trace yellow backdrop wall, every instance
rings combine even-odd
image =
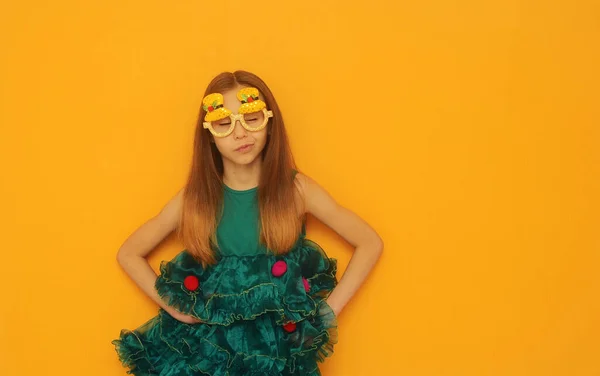
[[[596,1],[385,1],[345,2],[309,1],[64,1],[3,2],[0,12],[0,151],[3,259],[0,312],[0,375],[125,375],[111,343],[121,328],[135,328],[157,313],[157,308],[128,278],[115,261],[116,249],[133,230],[155,213],[184,183],[191,154],[194,123],[207,81],[222,70],[249,69],[267,80],[281,105],[299,167],[376,228],[385,241],[385,253],[370,278],[340,317],[340,341],[322,369],[325,376],[408,375],[412,376],[599,375],[600,300],[599,245],[600,137],[599,122],[600,8]],[[351,248],[331,231],[311,219],[308,234],[341,262],[340,277],[349,259]],[[173,237],[149,257],[153,268],[182,249]]]

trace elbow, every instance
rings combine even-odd
[[[382,238],[377,235],[373,241],[373,250],[377,257],[381,256],[382,252],[383,254],[384,244]]]
[[[384,246],[383,241],[377,234],[374,234],[368,238],[364,239],[363,243],[358,243],[356,250],[360,249],[364,253],[369,255],[369,257],[375,260],[379,259],[383,251]]]
[[[127,252],[122,248],[118,250],[116,257],[117,262],[122,266],[125,264],[129,256]]]
[[[383,241],[379,235],[375,233],[373,234],[356,245],[356,250],[359,250],[369,257],[375,260],[379,259],[383,251],[384,246]]]
[[[377,244],[377,250],[379,255],[381,255],[383,253],[384,245],[383,241],[380,237]]]
[[[123,267],[127,266],[128,265],[133,261],[137,259],[145,259],[145,256],[144,256],[137,254],[136,250],[132,248],[128,248],[122,247],[118,250],[116,257],[117,262]]]

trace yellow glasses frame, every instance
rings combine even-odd
[[[255,132],[264,129],[268,122],[269,118],[273,117],[273,112],[263,107],[262,111],[264,115],[264,119],[263,123],[255,127],[250,126],[245,122],[244,115],[252,113],[240,114],[233,114],[233,113],[228,116],[231,120],[231,124],[229,129],[224,132],[216,132],[212,126],[212,122],[203,121],[203,128],[209,130],[213,136],[218,137],[226,137],[232,133],[235,128],[237,121],[241,122],[240,123],[246,130]],[[225,119],[225,118],[218,120],[215,120],[218,121]]]

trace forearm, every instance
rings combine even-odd
[[[350,261],[346,269],[337,286],[328,297],[327,302],[333,309],[336,315],[340,313],[356,292],[363,283],[381,255],[383,247],[380,243],[365,245],[360,245],[356,248]]]
[[[144,257],[133,255],[119,255],[118,261],[121,266],[129,276],[143,291],[147,295],[158,304],[161,308],[168,310],[170,309],[164,301],[159,296],[155,288],[155,283],[157,278],[156,274]]]

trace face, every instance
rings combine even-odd
[[[266,144],[267,138],[267,130],[268,126],[258,131],[250,131],[243,127],[238,119],[231,134],[224,137],[217,137],[211,136],[216,146],[223,158],[224,163],[231,163],[239,165],[248,165],[258,160]],[[242,104],[237,97],[237,93],[241,87],[222,92],[224,108],[230,110],[233,114],[237,114],[239,109]],[[229,129],[231,123],[231,119],[227,117],[223,119],[212,122],[217,131]],[[262,114],[245,114],[246,123],[252,126],[252,122],[257,122]],[[265,101],[261,94],[260,99]]]

